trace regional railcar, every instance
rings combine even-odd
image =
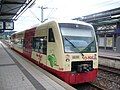
[[[91,25],[84,22],[72,21],[52,21],[45,23],[40,25],[40,26],[32,28],[28,30],[23,31],[18,33],[16,33],[11,36],[12,48],[13,49],[36,64],[45,69],[51,72],[56,75],[63,80],[69,84],[76,84],[81,83],[94,81],[95,80],[97,76],[98,66],[98,51],[96,38],[94,29],[93,28]]]

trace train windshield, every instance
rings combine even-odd
[[[86,25],[74,24],[63,23],[59,23],[59,25],[63,38],[64,51],[66,52],[79,53],[85,53],[92,52],[96,52],[96,44],[94,30],[92,27]]]

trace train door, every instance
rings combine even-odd
[[[35,29],[37,28],[32,28],[32,29],[25,31],[24,41],[23,48],[24,46],[23,50],[23,54],[30,58],[32,53],[32,39],[35,33]]]
[[[48,57],[47,66],[53,68],[56,64],[55,50],[55,40],[53,30],[52,28],[49,28],[48,33],[48,54],[47,52]]]

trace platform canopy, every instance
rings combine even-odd
[[[83,18],[79,17],[74,19],[75,20],[82,20],[86,22],[90,23],[94,25],[105,24],[115,23],[120,22],[120,7],[116,8],[109,10],[96,13],[85,16],[81,17]]]
[[[26,8],[28,8],[32,5],[34,5],[32,4],[36,1],[34,0],[0,0],[0,21],[12,21],[17,20],[24,11],[28,9]]]

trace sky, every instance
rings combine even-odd
[[[87,15],[99,12],[108,10],[119,7],[120,3],[120,0],[36,0],[35,4],[30,8],[25,11],[22,15],[16,22],[15,20],[14,26],[15,26],[14,30],[17,31],[22,31],[26,29],[28,29],[37,25],[40,25],[41,23],[41,8],[42,6],[46,8],[46,9],[43,10],[44,18],[45,19],[62,18],[67,19],[71,19],[84,16]]]

